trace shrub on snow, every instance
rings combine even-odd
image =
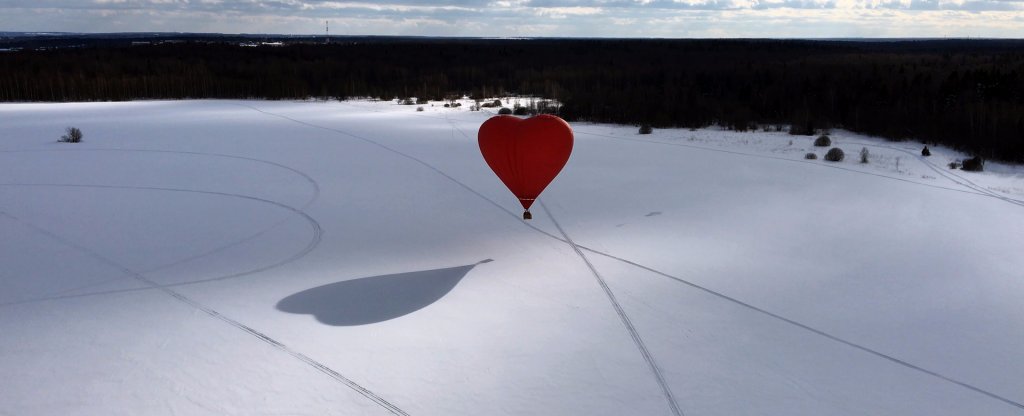
[[[811,160],[815,160],[817,159],[817,155],[814,153],[809,153],[805,154],[805,159]]]
[[[649,124],[644,124],[639,128],[639,132],[637,133],[644,135],[648,134],[652,134],[653,130],[652,126],[648,125]]]
[[[814,145],[814,146],[819,147],[827,147],[831,145],[831,139],[826,135],[821,135],[815,140]]]
[[[59,141],[69,143],[80,143],[83,137],[81,130],[75,127],[66,127],[66,134],[62,136]]]
[[[860,156],[860,163],[864,164],[868,163],[869,153],[868,149],[865,147],[863,147],[859,154]]]
[[[834,147],[827,152],[824,157],[824,160],[836,162],[844,161],[845,155],[841,148]]]
[[[502,107],[498,112],[499,115],[510,115],[514,112],[512,110],[506,107]]]
[[[961,169],[965,171],[983,171],[984,165],[984,160],[979,156],[969,159],[967,159],[962,162]]]

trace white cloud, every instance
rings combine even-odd
[[[600,14],[604,12],[604,9],[597,7],[550,7],[546,8],[539,8],[533,9],[534,14],[538,16],[547,17],[557,19],[563,19],[569,16],[587,16]]]
[[[324,20],[330,20],[333,34],[483,36],[698,37],[941,37],[945,36],[1024,37],[1024,1],[1010,0],[593,0],[445,0],[428,3],[411,0],[362,1],[355,0],[0,0],[0,31],[69,31],[92,32],[136,31],[194,31],[199,32],[321,34]]]

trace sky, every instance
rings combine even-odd
[[[1024,0],[593,0],[447,0],[428,2],[405,0],[361,1],[305,0],[0,0],[0,31],[57,32],[205,32],[222,33],[323,34],[328,23],[331,35],[400,35],[488,37],[649,37],[672,38],[821,38],[852,37],[979,37],[1024,38]]]

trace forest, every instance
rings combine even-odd
[[[0,102],[42,102],[210,98],[285,99],[372,97],[438,99],[464,95],[481,98],[511,95],[548,97],[560,101],[559,115],[568,120],[619,123],[660,127],[703,127],[716,124],[735,130],[791,127],[791,134],[811,134],[836,127],[897,140],[943,144],[989,159],[1024,162],[1024,40],[746,40],[358,38],[341,37],[329,39],[286,39],[282,46],[196,38],[165,42],[149,37],[145,42],[82,40],[71,47],[15,45],[9,38],[0,42]]]

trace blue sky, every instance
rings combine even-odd
[[[365,1],[295,0],[0,0],[0,31],[131,32],[168,31],[193,32],[307,34],[323,34],[325,21],[329,21],[332,35],[394,35],[524,37],[545,36],[706,38],[711,37],[1003,37],[1024,38],[1024,0],[592,0],[450,0],[427,2],[404,0]]]

